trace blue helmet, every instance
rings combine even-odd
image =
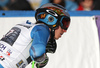
[[[68,26],[69,28],[70,20],[70,15],[69,14],[63,6],[56,4],[52,3],[48,3],[41,6],[41,7],[37,9],[35,15],[36,21],[46,24],[48,27],[54,30],[59,26],[61,26],[62,29],[67,30]]]

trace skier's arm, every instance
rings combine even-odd
[[[30,52],[30,55],[33,60],[35,59],[33,58],[37,58],[41,56],[45,53],[46,49],[47,42],[50,34],[49,29],[48,29],[42,25],[43,26],[40,25],[36,26],[35,25],[35,29],[34,27],[31,33],[31,36],[33,40],[32,45],[29,52]]]

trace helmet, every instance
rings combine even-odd
[[[67,30],[68,27],[70,23],[70,15],[69,14],[63,6],[56,4],[52,3],[48,3],[41,6],[41,7],[37,9],[35,15],[36,21],[41,22],[45,24],[50,28],[53,30],[54,30],[59,26],[61,26],[62,29]]]

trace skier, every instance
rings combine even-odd
[[[2,38],[1,37],[0,44],[0,68],[25,68],[31,61],[35,61],[35,64],[37,68],[39,68],[43,67],[47,64],[48,60],[48,57],[46,53],[55,53],[57,45],[56,44],[56,40],[60,38],[63,33],[68,29],[70,22],[70,16],[69,14],[64,7],[61,6],[57,4],[51,3],[47,3],[49,4],[44,4],[44,5],[37,9],[35,15],[36,23],[32,23],[27,21],[23,23],[20,23],[16,25]]]

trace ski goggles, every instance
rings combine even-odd
[[[55,11],[53,12],[52,13],[50,12],[52,11],[48,11],[51,13],[51,15],[53,13],[53,16],[54,16],[58,18],[58,20],[60,23],[61,28],[65,30],[67,30],[69,26],[70,22],[70,18],[66,16],[68,16],[68,14],[62,10],[59,9],[54,7],[47,7],[47,8],[52,10]],[[55,13],[54,12],[55,12],[57,12]],[[57,17],[57,16],[58,16],[59,17]],[[59,18],[60,18],[60,19],[59,20]]]
[[[65,30],[67,30],[70,24],[70,18],[65,16],[61,16],[59,20],[61,28]]]

